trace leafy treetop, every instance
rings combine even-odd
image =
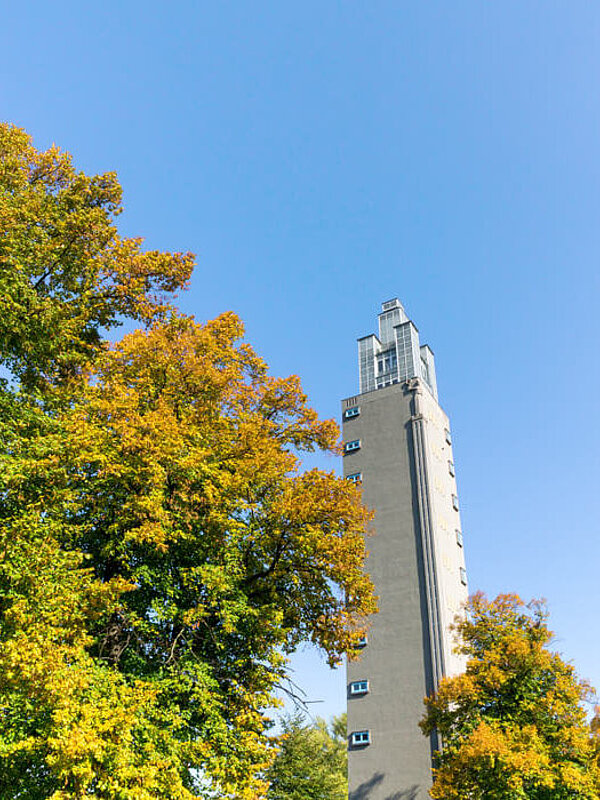
[[[320,717],[313,723],[307,725],[299,715],[283,719],[283,733],[279,738],[279,751],[267,774],[267,778],[270,784],[267,796],[268,800],[346,800],[348,792],[347,765],[346,714],[333,718],[330,726]]]
[[[573,667],[547,648],[553,635],[546,626],[547,616],[542,603],[535,601],[526,606],[517,595],[501,595],[491,602],[480,593],[471,598],[465,618],[458,621],[455,627],[459,638],[459,651],[468,657],[465,673],[442,681],[437,693],[426,699],[427,713],[421,725],[425,735],[438,730],[443,742],[431,796],[438,799],[501,800],[593,800],[600,789],[600,768],[582,702],[590,698],[590,687],[577,679]]]
[[[265,773],[274,750],[265,713],[287,673],[286,657],[302,640],[311,639],[333,664],[354,646],[375,606],[372,583],[364,573],[365,534],[370,518],[355,486],[323,470],[300,471],[299,452],[315,449],[337,454],[338,426],[319,417],[308,405],[297,378],[273,378],[253,349],[241,341],[244,326],[232,312],[202,326],[170,307],[163,295],[185,284],[192,256],[141,252],[140,241],[120,238],[113,221],[120,208],[120,190],[114,174],[90,178],[74,170],[69,156],[55,149],[39,154],[22,130],[0,126],[0,289],[8,299],[0,324],[0,359],[15,379],[0,389],[0,794],[5,800],[87,798],[137,800],[213,797],[257,800],[266,794]],[[125,315],[145,325],[111,346],[101,339],[101,329],[115,326]]]
[[[0,293],[4,301],[0,321],[0,359],[27,388],[41,388],[67,380],[92,358],[101,344],[100,328],[112,329],[124,316],[146,322],[167,310],[166,295],[185,286],[194,265],[191,253],[165,253],[141,250],[142,239],[124,238],[118,234],[114,219],[121,213],[121,188],[114,173],[88,176],[74,168],[71,157],[54,146],[45,151],[38,151],[22,128],[0,123]]]

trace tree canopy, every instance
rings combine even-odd
[[[185,286],[195,262],[191,253],[166,253],[142,250],[142,239],[120,237],[115,222],[122,209],[122,191],[114,172],[90,177],[74,168],[71,156],[55,146],[39,152],[23,130],[3,123],[0,128],[0,291],[4,303],[0,320],[0,363],[6,364],[27,387],[67,379],[94,355],[101,342],[101,329],[115,328],[126,317],[137,320],[149,320],[167,310],[167,295]]]
[[[465,673],[442,681],[437,693],[426,700],[427,713],[421,725],[425,735],[437,729],[443,740],[431,796],[440,800],[590,800],[598,798],[600,790],[600,770],[597,739],[591,734],[582,703],[591,697],[590,686],[578,680],[573,667],[548,648],[553,636],[546,624],[547,615],[542,604],[535,601],[526,606],[517,595],[502,595],[491,602],[478,593],[471,599],[466,616],[456,624],[460,651],[468,657]]]
[[[5,799],[95,797],[110,800],[211,797],[260,798],[266,793],[265,774],[273,754],[266,711],[286,673],[286,656],[303,640],[311,640],[333,664],[353,648],[375,606],[372,586],[364,571],[364,534],[370,518],[354,485],[322,470],[301,471],[301,451],[338,452],[338,426],[319,417],[308,405],[297,377],[275,378],[243,338],[243,324],[231,311],[204,325],[175,311],[167,293],[185,285],[193,262],[189,254],[144,253],[140,241],[119,238],[113,219],[120,209],[120,189],[114,175],[88,177],[74,170],[70,157],[54,148],[39,153],[21,130],[3,125],[0,129],[0,220],[6,232],[0,240],[1,287],[8,297],[8,311],[0,321],[0,358],[12,374],[0,390],[0,791]],[[110,345],[101,334],[129,316],[143,326]]]
[[[348,792],[347,765],[346,714],[334,718],[329,726],[321,717],[314,722],[307,724],[300,715],[285,718],[283,722],[283,731],[278,741],[280,749],[267,775],[270,785],[268,793],[268,800],[346,800]]]

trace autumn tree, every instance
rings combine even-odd
[[[272,747],[265,711],[286,674],[286,657],[302,640],[311,640],[335,664],[355,642],[374,607],[372,586],[363,571],[365,530],[369,517],[355,488],[331,473],[301,470],[301,451],[337,452],[338,428],[310,410],[297,378],[276,379],[243,338],[243,325],[231,312],[203,326],[176,312],[163,294],[186,283],[192,257],[143,252],[139,240],[121,240],[112,219],[120,207],[120,190],[113,175],[89,178],[74,170],[69,157],[55,149],[40,154],[22,132],[4,125],[0,139],[0,212],[7,235],[0,242],[0,265],[10,308],[0,322],[1,359],[13,374],[0,393],[0,794],[4,799],[94,797],[118,800],[215,796],[254,800],[264,795]],[[129,315],[143,326],[111,346],[100,333]]]
[[[334,718],[329,726],[322,718],[307,724],[300,714],[283,719],[283,730],[278,740],[279,751],[267,775],[270,785],[268,793],[268,800],[346,800],[348,792],[347,768],[346,714]]]
[[[102,343],[101,332],[118,326],[124,317],[145,322],[166,311],[168,294],[186,286],[194,262],[192,254],[143,251],[141,239],[120,237],[115,220],[122,210],[122,191],[114,172],[90,177],[75,169],[71,156],[54,146],[45,151],[37,150],[23,129],[0,123],[0,294],[2,301],[0,320],[0,360],[26,388],[43,388],[49,383],[65,382],[95,355]]]
[[[590,698],[591,688],[577,678],[573,667],[549,649],[552,635],[546,624],[547,616],[542,603],[534,601],[526,606],[517,595],[502,595],[490,602],[480,593],[471,598],[465,618],[456,623],[460,651],[468,658],[465,674],[443,680],[437,693],[426,699],[427,712],[421,726],[425,735],[437,730],[443,741],[431,796],[440,800],[526,800],[590,800],[598,798],[600,790],[600,771],[598,756],[582,704]]]

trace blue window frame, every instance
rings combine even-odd
[[[369,692],[369,680],[358,680],[350,683],[349,690],[350,695],[356,696],[357,695],[363,695]]]
[[[361,446],[360,440],[351,440],[353,441],[346,442],[344,446],[344,453],[350,453],[359,450]]]
[[[357,406],[348,408],[344,411],[344,419],[348,420],[357,417],[360,413],[360,408]]]
[[[369,730],[353,731],[351,737],[351,742],[353,746],[363,746],[371,744],[371,735]]]
[[[362,481],[362,473],[360,472],[356,472],[346,476],[346,480],[348,480],[354,483],[361,483]]]

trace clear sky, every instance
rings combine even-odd
[[[600,5],[594,0],[330,1],[204,0],[4,3],[0,31],[0,114],[27,129],[41,148],[54,142],[71,151],[86,172],[117,170],[126,193],[122,232],[143,236],[152,248],[194,250],[199,264],[183,308],[203,320],[232,308],[246,321],[248,338],[278,374],[299,373],[315,407],[325,416],[337,416],[339,399],[357,391],[355,338],[373,331],[380,302],[398,295],[436,355],[441,402],[452,421],[470,589],[547,597],[558,649],[600,688],[599,388],[600,120]],[[296,678],[321,714],[341,711],[345,702],[343,670],[331,673],[310,654],[296,659]]]

